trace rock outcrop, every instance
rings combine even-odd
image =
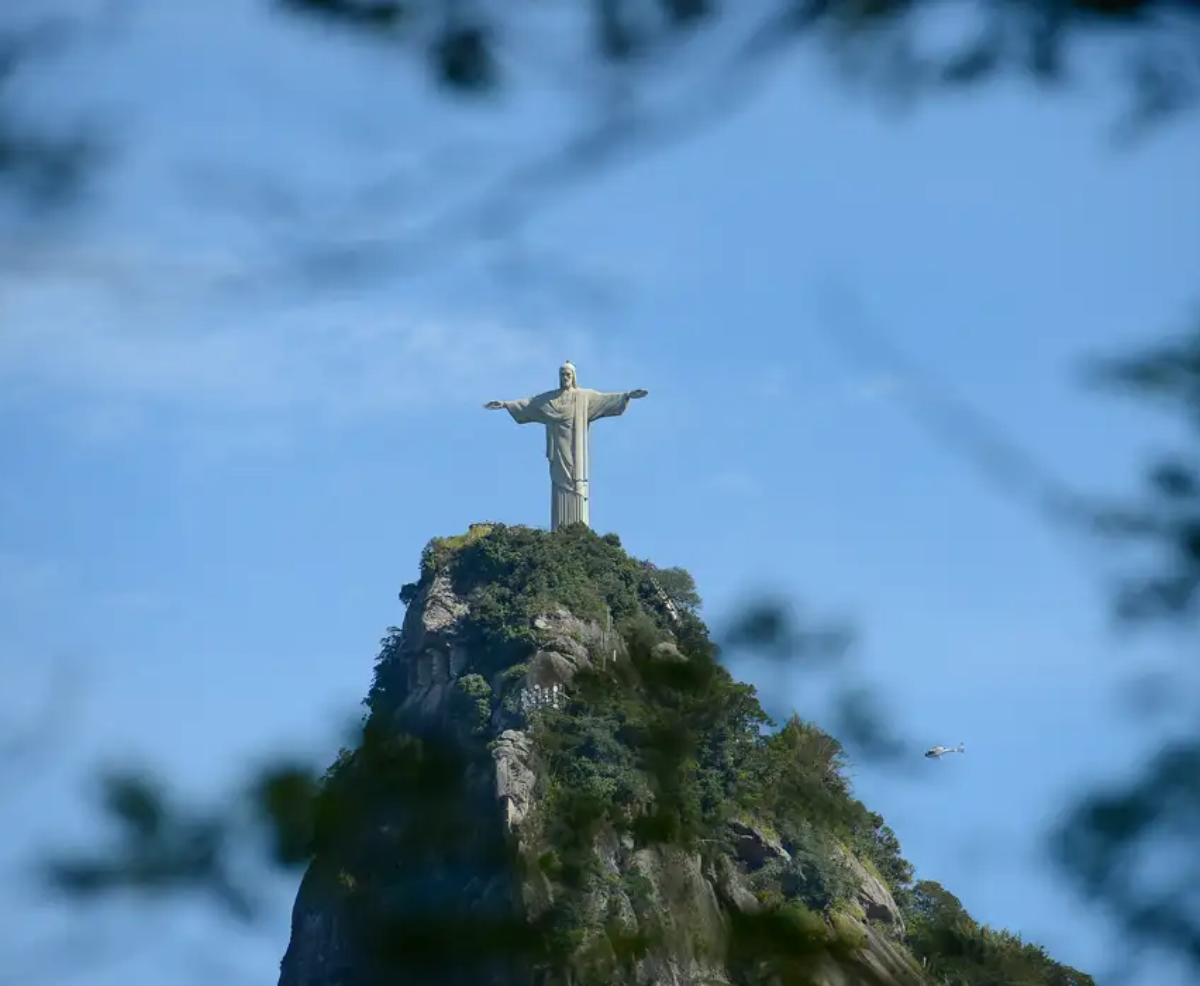
[[[843,850],[844,904],[820,906],[822,877],[767,824],[747,813],[717,822],[700,837],[658,835],[644,824],[662,795],[653,783],[617,777],[612,736],[647,727],[632,720],[606,734],[574,736],[571,757],[554,761],[555,736],[587,726],[567,702],[581,676],[612,675],[611,690],[627,687],[620,671],[631,659],[631,633],[658,634],[643,650],[656,666],[686,670],[693,658],[679,633],[684,618],[653,582],[640,587],[634,565],[623,569],[596,606],[570,571],[554,580],[518,566],[488,528],[476,528],[456,544],[437,542],[427,550],[420,581],[404,590],[408,608],[402,627],[385,640],[369,701],[369,724],[360,749],[346,752],[326,781],[332,821],[319,826],[314,857],[297,895],[279,986],[570,986],[593,982],[647,986],[739,986],[804,983],[814,986],[923,986],[924,974],[902,944],[905,922],[889,888],[848,850]],[[794,920],[797,948],[783,971],[759,955],[757,919]],[[522,534],[522,544],[571,537],[588,566],[597,551],[625,558],[611,539],[569,532]],[[587,798],[565,799],[563,790],[581,770],[588,778]],[[635,628],[618,634],[607,607]],[[473,549],[474,575],[456,568]]]

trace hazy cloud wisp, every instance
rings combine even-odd
[[[495,319],[468,315],[380,316],[381,304],[327,304],[236,321],[227,317],[207,324],[193,315],[156,324],[146,317],[122,318],[119,312],[98,313],[77,301],[72,305],[8,304],[6,332],[0,336],[0,390],[27,409],[78,402],[106,413],[167,410],[205,418],[307,412],[338,420],[447,404],[481,402],[509,390],[524,392],[533,378],[552,387],[554,370],[567,353],[593,370],[605,368],[588,334],[577,330],[529,331]]]

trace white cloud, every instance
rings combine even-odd
[[[171,251],[131,238],[105,238],[101,241],[77,240],[67,243],[52,235],[41,239],[31,234],[19,242],[0,245],[0,261],[11,278],[61,287],[62,283],[98,286],[113,294],[120,294],[131,301],[200,299],[223,288],[235,287],[250,280],[256,270],[270,270],[263,259],[228,249],[212,250]]]
[[[65,405],[94,438],[122,432],[133,420],[166,412],[194,423],[236,420],[242,428],[302,411],[337,420],[432,407],[465,406],[553,385],[556,367],[567,354],[597,376],[613,368],[613,361],[600,358],[587,333],[569,330],[530,331],[487,317],[389,315],[384,301],[356,299],[291,310],[201,317],[168,305],[162,312],[129,309],[109,301],[103,306],[80,291],[56,295],[46,289],[7,299],[6,330],[0,337],[0,394],[22,406],[60,416]]]

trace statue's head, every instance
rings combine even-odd
[[[559,373],[560,387],[563,389],[574,389],[577,385],[576,371],[574,365],[570,361],[566,361],[560,368]]]

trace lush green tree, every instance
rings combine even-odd
[[[655,581],[669,599],[681,611],[695,614],[701,606],[701,598],[698,592],[694,578],[685,569],[678,567],[660,569],[653,566],[649,566]]]
[[[1022,942],[1019,936],[981,926],[973,920],[957,898],[934,881],[921,881],[914,887],[910,898],[907,943],[937,982],[958,986],[1093,986],[1093,977],[1052,961],[1040,947]]]

